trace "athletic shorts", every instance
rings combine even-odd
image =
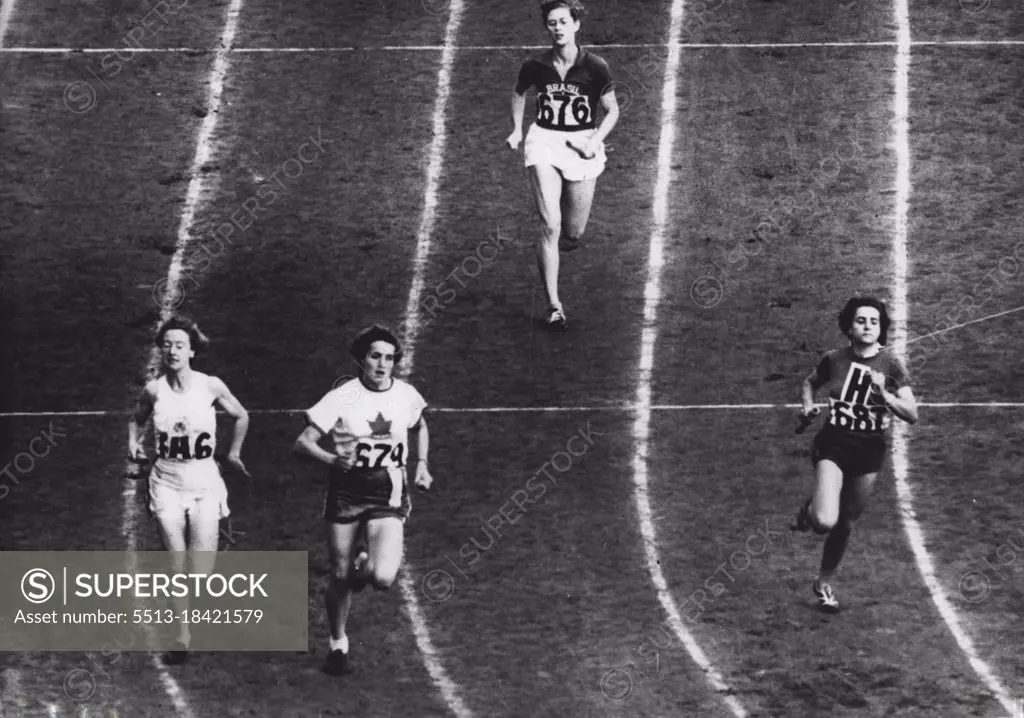
[[[524,144],[525,168],[537,165],[551,165],[560,171],[566,181],[579,181],[597,178],[605,170],[606,156],[603,143],[593,159],[585,159],[577,152],[566,145],[566,140],[571,139],[575,145],[582,146],[595,134],[597,130],[587,130],[568,132],[545,129],[535,124],[528,129]]]
[[[860,434],[825,427],[815,437],[812,444],[812,461],[814,465],[823,460],[829,460],[837,464],[845,476],[858,476],[879,472],[883,466],[887,450],[886,436],[882,433]]]
[[[158,518],[163,516],[176,518],[183,521],[186,517],[192,521],[204,521],[216,522],[231,515],[227,499],[227,490],[222,481],[213,490],[201,492],[183,491],[150,481],[148,485],[148,509],[151,515]]]
[[[332,523],[346,523],[386,517],[397,517],[404,522],[411,512],[411,499],[408,491],[406,468],[386,470],[382,469],[365,472],[344,472],[331,470],[323,506],[323,519]]]

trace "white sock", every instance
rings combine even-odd
[[[186,624],[182,624],[179,635],[179,640],[187,647],[190,643],[190,630]]]
[[[347,635],[344,635],[339,639],[330,638],[330,651],[339,650],[347,654],[349,650],[349,643]]]

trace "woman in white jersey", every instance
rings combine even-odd
[[[219,521],[229,515],[226,486],[214,458],[216,446],[216,403],[235,420],[232,440],[226,460],[239,471],[248,474],[240,456],[249,421],[248,413],[220,379],[191,369],[191,359],[209,343],[194,321],[181,317],[172,317],[160,327],[155,342],[162,355],[161,375],[147,383],[141,393],[136,411],[129,425],[129,455],[135,461],[147,461],[143,441],[146,423],[152,416],[157,457],[149,476],[149,509],[157,522],[164,548],[175,553],[175,563],[188,550],[191,566],[174,565],[176,572],[212,573],[219,541]],[[185,662],[190,638],[188,625],[182,623],[178,643],[164,658],[169,663]],[[188,608],[184,600],[179,610]]]
[[[413,386],[393,376],[394,367],[401,361],[402,351],[397,337],[383,326],[374,325],[357,335],[349,351],[360,367],[359,376],[336,387],[305,413],[308,424],[293,446],[296,453],[330,467],[323,513],[327,526],[327,541],[332,573],[325,599],[331,634],[329,650],[324,671],[330,675],[343,675],[350,672],[348,640],[345,629],[351,604],[351,594],[369,582],[378,590],[387,590],[396,579],[403,555],[404,525],[411,508],[407,482],[407,468],[414,435],[416,451],[414,482],[420,490],[427,490],[433,482],[427,467],[429,439],[423,412],[427,403]],[[333,451],[320,448],[319,441],[328,434]]]

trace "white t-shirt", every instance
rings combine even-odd
[[[224,483],[213,456],[216,448],[216,398],[209,387],[209,375],[193,371],[191,384],[187,391],[178,392],[171,388],[165,375],[155,379],[155,398],[152,417],[157,458],[150,476],[151,483],[182,491],[195,492],[220,492],[224,490]]]
[[[409,452],[408,431],[418,424],[427,403],[411,384],[394,377],[391,387],[383,391],[370,390],[357,378],[348,381],[327,394],[313,407],[306,412],[307,420],[325,434],[329,434],[338,454],[354,450],[357,462],[352,470],[399,469],[406,466]]]

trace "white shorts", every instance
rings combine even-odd
[[[593,159],[586,160],[574,150],[566,145],[566,140],[571,139],[575,145],[582,146],[595,134],[597,130],[585,130],[573,132],[566,132],[546,129],[533,124],[528,131],[524,142],[525,168],[537,165],[551,165],[560,171],[566,181],[579,181],[597,178],[604,170],[606,162],[606,156],[603,142]]]
[[[183,491],[151,481],[149,485],[149,510],[154,517],[163,517],[183,521],[187,518],[194,522],[216,522],[230,515],[227,499],[227,490],[222,481],[214,490],[201,492]]]

